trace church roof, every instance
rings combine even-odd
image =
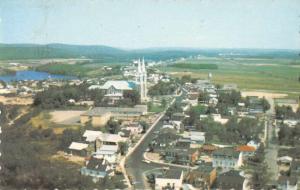
[[[122,90],[133,90],[134,87],[135,89],[135,84],[134,82],[124,81],[107,81],[104,85],[99,88],[104,89],[108,89],[112,86],[117,89]]]

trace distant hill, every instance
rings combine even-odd
[[[38,45],[36,44],[0,44],[0,60],[25,59],[33,59],[56,58],[81,58],[83,57],[93,59],[99,59],[105,61],[128,61],[140,57],[145,57],[146,59],[157,60],[164,60],[174,58],[193,56],[199,55],[211,57],[230,57],[234,58],[238,57],[269,58],[299,58],[299,50],[270,50],[248,49],[207,49],[185,48],[151,48],[135,50],[124,50],[112,47],[100,45],[79,45],[57,44]]]

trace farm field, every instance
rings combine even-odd
[[[207,58],[209,59],[204,59],[180,62],[181,64],[188,63],[188,65],[193,64],[216,64],[219,69],[190,69],[190,67],[184,69],[171,66],[173,65],[168,65],[168,67],[160,67],[161,71],[165,71],[174,76],[179,77],[186,75],[190,75],[194,78],[207,78],[208,73],[212,73],[212,81],[217,84],[236,83],[241,90],[261,90],[273,92],[278,92],[287,94],[291,97],[299,96],[300,92],[300,84],[299,80],[300,72],[300,59],[235,59]]]

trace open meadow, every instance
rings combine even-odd
[[[234,83],[242,90],[260,90],[274,92],[285,93],[289,95],[289,97],[295,97],[300,95],[300,83],[299,79],[300,75],[300,59],[262,59],[240,58],[234,59],[212,58],[202,58],[197,60],[190,60],[180,61],[180,68],[176,67],[177,61],[174,66],[171,64],[165,67],[158,68],[169,73],[174,76],[179,77],[186,75],[190,75],[194,78],[207,78],[208,73],[212,73],[212,81],[217,84]],[[205,64],[204,70],[200,67],[190,67],[193,63],[198,65]],[[205,69],[207,64],[217,65],[217,70],[214,65],[213,69]],[[188,66],[183,69],[184,63]]]

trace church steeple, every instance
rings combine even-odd
[[[147,75],[145,63],[144,59],[143,57],[142,62],[139,58],[138,62],[138,66],[136,80],[139,85],[140,89],[140,96],[141,102],[146,102],[147,100]]]

